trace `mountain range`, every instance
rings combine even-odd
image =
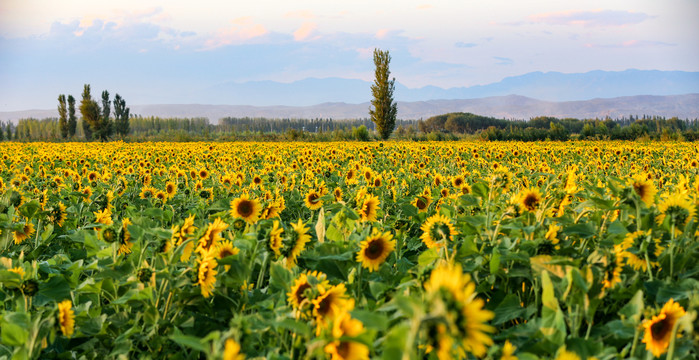
[[[398,117],[404,119],[419,119],[449,112],[462,111],[501,118],[522,119],[543,115],[561,117],[589,118],[618,117],[643,114],[685,118],[699,118],[699,72],[644,70],[631,69],[623,71],[593,71],[575,74],[552,72],[535,72],[507,78],[493,84],[445,89],[433,86],[409,88],[397,82],[394,96],[398,103]],[[259,81],[239,83],[227,82],[193,91],[181,98],[183,104],[134,105],[127,103],[134,115],[168,117],[208,117],[213,123],[223,117],[316,118],[346,119],[368,117],[371,82],[354,79],[328,78],[320,79],[310,78],[290,83]],[[14,120],[30,117],[41,118],[58,116],[56,108],[49,110],[36,110],[0,112],[0,120]]]

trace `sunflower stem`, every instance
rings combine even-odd
[[[360,304],[362,299],[362,284],[363,286],[362,277],[362,268],[361,263],[356,264],[358,268],[357,275],[357,304]]]
[[[629,357],[634,357],[635,352],[637,345],[640,333],[640,327],[637,325],[635,330],[633,343],[632,344],[631,350],[629,354]]]
[[[265,252],[264,258],[263,261],[262,266],[258,275],[257,283],[257,287],[260,288],[262,287],[262,283],[263,283],[267,268],[269,260],[269,253]]]
[[[680,321],[675,321],[672,331],[670,342],[667,355],[665,360],[672,360],[674,356],[675,345],[677,337],[677,334],[679,326]]]
[[[651,281],[653,281],[653,276],[651,268],[651,266],[647,250],[644,253],[645,258],[647,267],[648,273],[649,276]]]
[[[39,243],[39,239],[42,222],[42,219],[39,219],[37,226],[35,240],[35,248],[38,248]]]
[[[675,225],[673,224],[671,228],[671,239],[669,247],[670,253],[670,278],[672,278],[674,273],[674,255],[675,235]],[[668,360],[670,359],[668,356]]]

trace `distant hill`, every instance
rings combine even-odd
[[[514,94],[547,101],[571,101],[641,95],[676,95],[694,93],[699,93],[699,72],[640,70],[631,70],[621,71],[592,71],[584,73],[534,72],[518,76],[508,77],[496,83],[466,87],[458,87],[446,89],[434,86],[429,86],[418,88],[409,88],[397,82],[395,96],[398,101],[424,101],[438,99],[470,99]],[[224,104],[241,104],[261,106],[276,105],[306,106],[328,102],[362,103],[370,100],[370,82],[354,79],[330,78],[318,79],[311,78],[289,83],[282,83],[271,81],[259,81],[239,83],[232,82],[222,83],[188,95],[192,102],[202,102]]]
[[[544,101],[517,95],[497,96],[474,99],[398,102],[398,117],[402,119],[425,119],[431,116],[453,112],[468,112],[485,116],[510,119],[527,119],[538,116],[544,116],[583,118],[603,118],[607,116],[614,118],[632,115],[653,115],[694,119],[699,117],[699,93],[682,95],[658,96],[645,95],[611,98],[601,98],[583,101],[568,101],[560,102]],[[344,119],[368,117],[369,103],[351,104],[339,102],[305,106],[253,106],[188,104],[166,105],[130,105],[131,113],[146,116],[175,117],[207,117],[214,123],[219,119],[225,117],[309,118],[323,118]],[[30,110],[17,112],[0,112],[0,120],[13,120],[30,117],[41,118],[58,116],[57,110]]]

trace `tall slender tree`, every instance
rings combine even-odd
[[[3,122],[0,121],[0,141],[3,141],[5,136],[4,131],[4,127]]]
[[[86,140],[91,140],[93,133],[99,133],[101,118],[100,116],[101,110],[97,102],[92,99],[90,91],[90,85],[85,83],[84,87],[80,108]]]
[[[74,137],[77,129],[77,120],[75,114],[75,98],[70,94],[67,99],[68,105],[68,119],[67,123],[68,127],[68,134],[70,138]]]
[[[389,80],[390,73],[389,64],[391,59],[388,50],[384,51],[375,48],[373,57],[375,68],[375,78],[374,83],[371,87],[373,98],[371,102],[373,109],[369,109],[371,119],[375,124],[378,132],[382,139],[387,139],[393,131],[395,126],[397,111],[397,105],[393,99],[393,95],[395,88],[395,78]]]
[[[115,132],[120,136],[124,137],[129,134],[130,129],[129,118],[130,114],[130,110],[125,104],[125,100],[117,93],[114,100],[115,128]]]
[[[60,133],[62,138],[67,138],[68,134],[67,110],[66,102],[66,98],[64,94],[60,94],[58,98],[59,103],[58,107],[59,119],[59,127]]]
[[[11,141],[13,137],[12,134],[12,123],[10,122],[8,122],[6,126],[6,136],[8,141]]]
[[[102,93],[102,116],[99,123],[99,128],[97,132],[97,138],[103,141],[107,140],[113,133],[113,124],[110,118],[111,108],[111,102],[109,99],[109,93],[106,89]]]

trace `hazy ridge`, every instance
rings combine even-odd
[[[498,96],[475,99],[416,101],[412,102],[398,102],[398,117],[402,119],[418,119],[451,112],[469,112],[481,115],[510,119],[527,119],[537,116],[545,116],[582,118],[616,118],[631,115],[653,115],[694,119],[699,117],[699,93],[682,95],[656,96],[646,95],[559,102],[544,101],[517,95]],[[369,103],[351,104],[339,102],[305,106],[265,106],[177,104],[130,105],[131,113],[146,116],[175,117],[207,117],[213,123],[224,117],[308,118],[323,118],[344,119],[368,117]],[[10,112],[0,112],[0,120],[14,120],[31,117],[37,118],[58,117],[57,110],[33,110]]]

